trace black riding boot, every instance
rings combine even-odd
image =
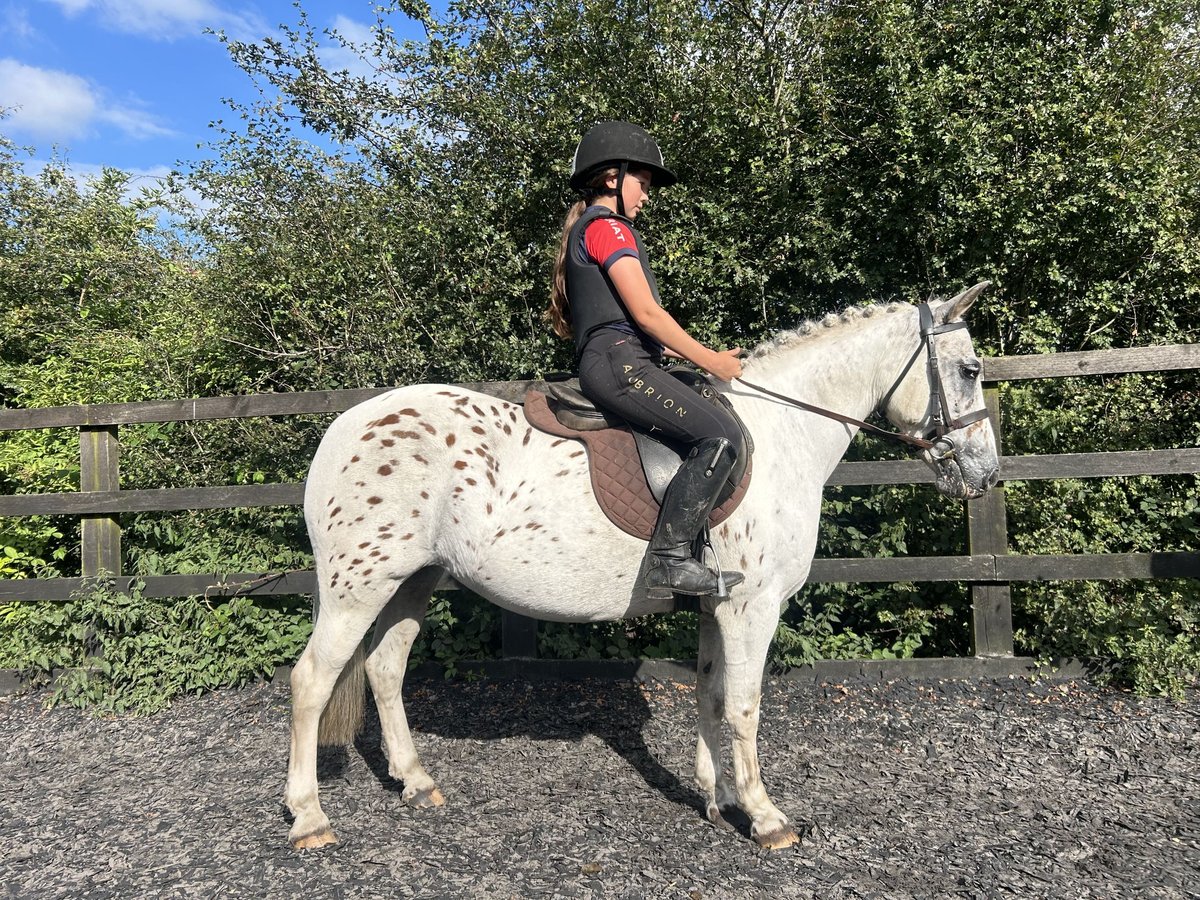
[[[675,593],[699,596],[716,594],[719,589],[717,574],[693,557],[692,548],[735,462],[735,453],[728,440],[717,438],[700,442],[684,461],[668,488],[648,548],[645,580],[648,599],[668,599]],[[741,582],[741,573],[724,573],[727,584]]]

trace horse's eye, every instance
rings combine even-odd
[[[970,381],[977,380],[981,372],[981,363],[977,360],[963,362],[960,366],[960,371],[964,378]]]

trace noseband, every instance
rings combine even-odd
[[[929,450],[939,458],[953,457],[954,445],[947,435],[989,417],[986,407],[956,418],[952,417],[941,376],[934,337],[944,333],[966,328],[966,323],[961,321],[939,325],[935,324],[932,309],[926,301],[918,304],[920,331],[920,343],[877,406],[877,411],[885,411],[895,392],[922,353],[926,354],[930,385],[929,418],[931,426],[925,433],[933,438],[913,436],[880,428],[869,423],[777,393],[742,379],[736,379],[747,387],[797,407],[843,423],[853,425],[878,436],[908,444],[922,450]]]

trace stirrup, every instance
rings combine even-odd
[[[706,583],[702,589],[689,589],[671,584],[671,565],[660,557],[653,554],[647,554],[648,566],[645,576],[647,600],[668,600],[678,595],[698,597],[713,596],[724,598],[729,596],[729,589],[744,581],[744,575],[739,572],[722,572],[719,568],[715,572],[693,556],[678,561],[677,566],[690,569],[689,562],[702,569],[704,573],[713,578],[711,586]],[[651,568],[656,563],[655,571],[662,571],[668,583],[653,585],[648,584]]]
[[[725,598],[729,596],[729,590],[745,581],[744,573],[736,571],[723,571],[720,564],[719,558],[711,541],[710,527],[707,522],[698,537],[700,554],[701,558],[706,549],[711,555],[718,586],[715,595],[719,598]]]

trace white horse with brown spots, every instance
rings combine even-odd
[[[610,524],[594,499],[582,446],[530,429],[517,405],[449,386],[419,385],[384,393],[346,412],[331,425],[315,456],[307,482],[305,508],[318,578],[319,612],[310,642],[292,672],[293,712],[286,802],[295,818],[289,837],[296,848],[319,847],[337,840],[318,800],[316,765],[319,722],[324,743],[350,742],[362,718],[363,637],[376,625],[364,663],[380,716],[390,775],[403,782],[403,800],[416,807],[440,805],[444,799],[418,759],[400,696],[408,658],[433,589],[443,574],[507,610],[547,621],[594,622],[666,612],[672,603],[648,601],[636,580],[646,545]],[[737,382],[724,390],[756,440],[753,483],[738,510],[712,534],[719,557],[747,577],[728,599],[702,598],[700,619],[696,775],[711,821],[722,822],[721,809],[738,806],[750,817],[753,838],[766,847],[794,844],[796,833],[768,796],[760,777],[756,743],[763,669],[782,603],[805,583],[816,546],[823,486],[848,446],[856,427],[809,413]],[[878,407],[903,434],[928,435],[941,420],[940,439],[922,453],[942,494],[976,498],[995,482],[999,462],[990,421],[963,414],[983,408],[979,369],[967,330],[954,327],[985,285],[978,285],[933,309],[922,330],[917,307],[900,304],[853,310],[778,336],[753,351],[743,366],[746,381],[861,420]],[[732,729],[733,784],[723,775],[721,719]]]

